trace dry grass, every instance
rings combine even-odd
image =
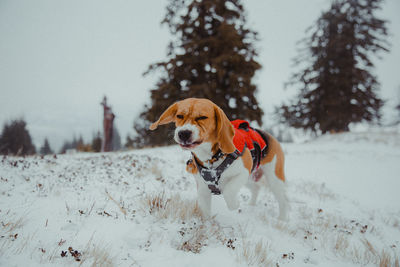
[[[238,263],[244,263],[248,266],[278,266],[273,263],[272,259],[269,259],[268,254],[270,250],[269,244],[262,239],[260,239],[256,242],[253,238],[249,238],[246,230],[241,227],[240,225],[239,229],[239,233],[240,238],[237,243],[235,250]]]
[[[90,263],[90,266],[109,267],[115,266],[114,259],[114,257],[110,255],[109,250],[106,246],[102,246],[98,244],[91,244],[91,241],[89,241],[85,249],[82,254],[82,260],[80,264],[80,266],[86,262]]]
[[[384,250],[383,249],[380,253],[373,244],[366,239],[364,239],[360,242],[351,242],[349,235],[345,234],[339,234],[334,240],[334,252],[342,258],[349,260],[354,263],[359,264],[365,265],[370,264],[375,264],[381,266],[394,266],[399,267],[399,262],[398,257]]]
[[[399,259],[397,256],[393,256],[387,252],[383,250],[381,254],[380,255],[379,266],[382,267],[399,267]]]
[[[126,216],[127,214],[126,209],[119,203],[109,194],[107,190],[105,192],[107,196],[111,201],[117,205],[121,212],[122,213]]]
[[[1,219],[0,224],[0,234],[8,234],[15,231],[15,230],[20,228],[23,226],[24,222],[23,218],[22,217],[15,219],[16,218]]]
[[[194,219],[198,219],[203,220],[201,213],[197,205],[194,201],[184,201],[177,195],[168,198],[163,191],[162,193],[148,196],[143,200],[143,207],[144,211],[159,219],[167,219],[173,221],[182,221],[180,222],[190,221]],[[216,235],[220,230],[216,224],[203,224],[190,227],[182,227],[180,231],[181,239],[177,245],[177,249],[198,254],[204,246],[207,245],[208,240]]]
[[[55,263],[60,257],[61,248],[59,242],[56,243],[52,249],[48,249],[34,245],[40,243],[35,232],[31,234],[21,232],[25,221],[22,217],[16,219],[8,218],[7,221],[0,219],[0,255],[21,255],[27,251],[31,251],[31,257],[40,253],[40,263],[48,264],[49,263]],[[102,266],[106,267],[111,266],[115,266],[113,256],[112,258],[107,247],[96,244],[93,243],[93,236],[88,242],[82,253],[82,258],[79,264],[83,264],[93,266]],[[65,259],[61,259],[63,262]]]
[[[262,214],[259,218],[268,226],[273,228],[282,233],[296,239],[303,239],[306,245],[328,253],[332,253],[339,259],[351,262],[358,265],[363,265],[372,264],[382,266],[394,266],[399,267],[399,257],[395,255],[395,251],[382,249],[382,244],[368,240],[367,237],[374,236],[381,240],[384,238],[378,228],[373,225],[371,221],[362,222],[344,218],[337,214],[332,214],[322,210],[315,209],[301,205],[299,205],[291,216],[299,218],[300,224],[294,224],[289,221],[288,223],[282,223],[269,217],[267,213]],[[394,227],[398,226],[398,219],[392,217],[384,223]],[[324,194],[323,198],[330,198],[329,194]]]
[[[397,259],[394,255],[383,250],[380,252],[376,244],[370,242],[364,235],[367,230],[369,235],[379,236],[379,233],[373,225],[364,225],[353,220],[349,221],[339,216],[331,214],[318,214],[311,212],[306,212],[309,216],[307,227],[302,230],[310,234],[309,236],[305,235],[304,238],[307,238],[310,245],[324,249],[328,252],[331,251],[338,257],[351,262],[364,265],[370,264],[374,264],[382,266],[395,266]]]
[[[31,238],[30,236],[26,237],[22,237],[18,230],[21,230],[25,222],[22,217],[16,218],[10,217],[12,218],[4,218],[0,219],[0,255],[5,253],[7,251],[13,251],[13,253],[20,254],[25,248],[28,242]],[[17,242],[19,246],[16,246],[16,240],[20,241],[22,238],[22,242]]]
[[[142,209],[156,218],[161,219],[166,219],[173,222],[183,222],[182,226],[178,232],[179,234],[179,240],[177,241],[176,248],[187,252],[200,253],[201,249],[206,246],[211,242],[218,243],[225,245],[227,238],[224,231],[219,224],[212,218],[205,220],[202,215],[197,204],[192,200],[182,200],[178,194],[171,197],[166,197],[165,192],[146,197],[143,202]]]
[[[259,240],[258,242],[243,241],[242,245],[237,252],[238,260],[240,262],[244,262],[249,266],[273,266],[273,261],[268,258],[268,254],[267,252],[269,249],[268,244],[263,243],[263,240]]]
[[[300,205],[296,210],[294,217],[301,218],[296,224],[293,219],[287,223],[271,218],[267,212],[259,214],[258,218],[265,226],[290,238],[303,240],[304,244],[324,251],[331,255],[335,255],[337,259],[344,260],[359,265],[371,264],[386,267],[392,266],[399,267],[399,260],[392,250],[385,250],[368,235],[379,236],[379,231],[375,229],[369,220],[368,233],[360,232],[364,224],[346,219],[338,215]],[[241,230],[231,228],[230,233],[212,218],[205,220],[194,200],[184,200],[178,195],[168,196],[163,192],[144,197],[140,203],[140,209],[158,220],[166,220],[165,223],[175,222],[174,227],[182,222],[186,222],[176,236],[166,235],[176,249],[193,253],[200,253],[204,247],[210,244],[221,244],[232,250],[233,254],[237,256],[237,261],[249,266],[275,266],[276,253],[270,250],[271,241],[264,239],[255,240],[247,237],[242,233],[241,238],[236,239]],[[0,239],[0,255],[5,252],[19,255],[28,249],[37,253],[38,247],[32,247],[36,240],[33,235],[18,236],[18,242],[12,241],[12,236],[19,232],[24,225],[24,220],[20,218],[11,219],[7,217],[6,221],[0,217],[0,235],[7,237]],[[80,264],[95,266],[115,266],[115,257],[110,254],[110,250],[100,242],[93,242],[93,236],[82,251],[82,256]],[[60,246],[53,249],[48,249],[41,259],[41,263],[55,263],[68,260],[59,258]],[[125,214],[127,210],[106,191],[108,199],[118,206],[121,213]],[[388,225],[397,224],[396,220],[387,221]],[[231,243],[227,245],[229,239]]]
[[[194,253],[198,253],[201,251],[202,247],[206,245],[208,240],[212,235],[213,234],[209,232],[209,228],[202,225],[200,226],[188,231],[180,231],[181,235],[185,235],[183,243],[178,246],[178,250],[181,250],[190,252]]]
[[[179,195],[175,195],[171,197],[167,198],[164,192],[162,193],[148,196],[144,199],[142,207],[145,211],[160,219],[170,219],[173,221],[179,220],[184,221],[194,218],[203,219],[199,208],[194,201],[185,201],[181,199]]]
[[[93,242],[94,234],[88,241],[83,250],[78,250],[79,256],[77,257],[73,257],[67,252],[66,258],[59,259],[62,249],[59,242],[49,254],[47,258],[47,262],[54,263],[58,259],[63,262],[66,263],[70,262],[74,260],[78,266],[83,266],[94,266],[107,267],[116,266],[114,261],[115,256],[111,256],[109,251],[110,249],[99,241]],[[42,263],[46,263],[46,262],[42,260]]]

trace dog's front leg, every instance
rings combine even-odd
[[[197,177],[196,176],[197,190],[198,195],[197,198],[197,203],[201,211],[206,218],[211,216],[211,192],[207,185],[203,182],[201,178]]]
[[[237,196],[238,193],[241,187],[244,186],[248,178],[248,174],[243,174],[245,175],[238,175],[231,178],[224,185],[222,191],[223,196],[228,208],[231,210],[234,210],[239,208],[239,202]]]

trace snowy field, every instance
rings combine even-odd
[[[213,218],[205,220],[201,218],[195,204],[196,192],[194,179],[185,172],[185,163],[189,155],[176,146],[105,154],[83,154],[20,158],[12,157],[0,157],[0,266],[290,266],[399,266],[400,244],[400,135],[398,130],[376,130],[324,136],[305,143],[283,144],[286,157],[286,171],[288,183],[288,193],[291,204],[290,219],[286,222],[277,221],[277,203],[268,189],[261,192],[256,206],[248,206],[250,192],[244,188],[240,194],[241,209],[237,211],[228,211],[221,197],[213,196]]]

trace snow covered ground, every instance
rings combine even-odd
[[[374,130],[324,136],[305,143],[283,144],[286,155],[286,171],[291,209],[289,222],[277,221],[277,203],[268,190],[261,192],[256,207],[248,206],[250,193],[244,188],[240,194],[241,209],[229,212],[220,196],[213,197],[213,218],[205,220],[200,217],[195,205],[196,192],[194,180],[185,170],[185,163],[189,155],[176,146],[106,154],[83,154],[20,158],[12,157],[0,157],[0,266],[215,266],[398,266],[400,251],[400,135],[398,130]]]

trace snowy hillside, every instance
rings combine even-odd
[[[196,190],[194,180],[185,170],[185,162],[190,157],[177,146],[106,154],[84,154],[21,158],[9,157],[0,158],[0,266],[255,266],[398,266],[400,251],[400,138],[398,131],[377,130],[326,136],[303,144],[283,144],[286,155],[286,169],[291,210],[289,222],[277,221],[277,203],[268,190],[263,190],[255,207],[247,205],[251,193],[244,188],[240,194],[241,209],[234,212],[228,211],[220,196],[213,197],[213,218],[204,221],[199,215],[195,205]]]

